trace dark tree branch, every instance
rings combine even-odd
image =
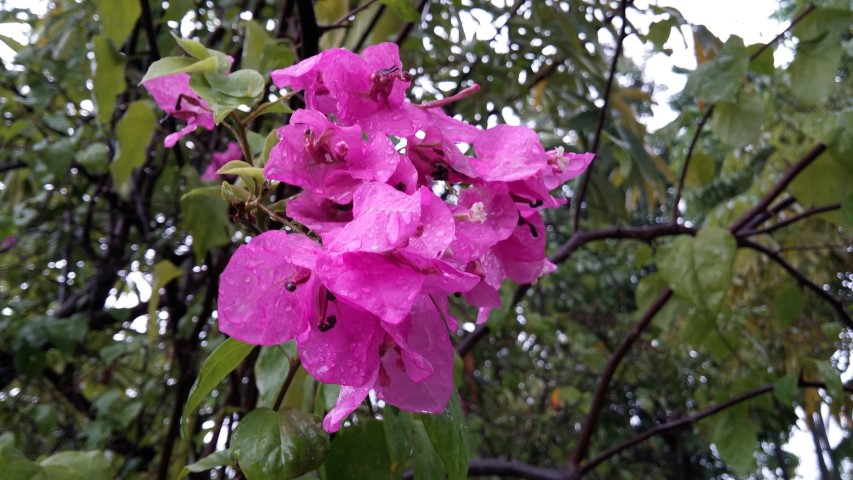
[[[599,113],[598,119],[591,146],[590,153],[597,154],[600,144],[609,105],[610,95],[615,77],[618,62],[627,33],[627,21],[626,12],[629,0],[621,0],[619,8],[619,15],[621,19],[620,32],[617,41],[616,49],[610,65],[610,69],[603,96],[604,103]],[[572,228],[572,232],[577,232],[579,228],[582,202],[583,203],[590,180],[592,164],[581,176],[579,189],[572,198],[573,205]]]
[[[297,372],[301,366],[301,358],[297,356],[295,359],[291,360],[289,369],[286,377],[275,401],[273,406],[273,410],[278,410],[283,402],[287,392]]]
[[[2,173],[13,170],[27,167],[29,165],[23,161],[14,161],[12,162],[7,162],[0,165],[0,173]]]
[[[320,28],[325,29],[330,29],[340,27],[344,25],[344,24],[349,18],[354,16],[358,13],[374,4],[377,0],[368,0],[363,3],[352,9],[340,18],[334,22],[328,25],[321,26]]]
[[[313,2],[310,0],[296,0],[297,7],[301,31],[301,45],[299,49],[301,60],[315,55],[319,53],[319,40],[321,33],[316,21]]]
[[[141,18],[146,35],[149,43],[150,63],[160,59],[160,53],[157,44],[156,37],[156,33],[153,22],[149,2],[149,0],[140,0],[142,11],[142,16]]]
[[[803,212],[769,226],[761,229],[749,230],[742,232],[742,236],[751,236],[763,234],[767,234],[796,222],[814,215],[840,209],[841,205],[839,203],[818,207],[813,207]]]
[[[376,11],[369,24],[365,30],[362,33],[360,37],[354,46],[353,51],[357,52],[361,50],[368,37],[370,36],[373,30],[377,25],[379,20],[385,11],[385,5],[381,5]]]
[[[394,41],[397,45],[402,45],[406,40],[411,33],[416,24],[411,22],[406,22],[401,28],[396,37]],[[416,9],[421,16],[429,0],[420,0],[416,7]]]
[[[713,114],[714,106],[710,106],[700,120],[692,138],[683,164],[673,200],[672,209],[672,216],[671,223],[676,224],[679,214],[679,205],[687,173],[691,159],[699,138],[704,127],[708,120]]]
[[[667,287],[646,310],[640,319],[622,340],[620,344],[610,357],[600,377],[595,391],[593,400],[569,463],[571,467],[577,469],[586,457],[592,437],[595,431],[599,415],[606,402],[605,397],[617,368],[643,330],[649,325],[654,317],[664,306],[673,294],[672,288]]]
[[[746,230],[752,230],[758,227],[769,219],[774,218],[780,213],[795,203],[796,203],[796,198],[789,196],[784,199],[766,211],[762,212],[758,215],[743,228]]]
[[[756,206],[751,209],[729,227],[729,231],[735,234],[739,233],[754,219],[767,210],[770,205],[804,169],[820,156],[827,148],[825,144],[817,144],[784,174],[783,176]]]
[[[847,328],[853,328],[853,320],[846,311],[841,301],[837,299],[828,292],[807,278],[804,273],[797,269],[777,253],[766,247],[758,243],[739,236],[738,241],[739,246],[750,248],[763,254],[776,263],[789,273],[800,285],[804,286],[826,300],[839,315],[841,320]]]

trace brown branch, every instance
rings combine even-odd
[[[146,35],[148,39],[150,56],[150,62],[152,63],[160,58],[160,53],[157,44],[156,34],[152,18],[149,2],[149,0],[140,0],[142,11],[142,18],[141,18]]]
[[[321,26],[320,29],[331,29],[341,27],[349,18],[354,16],[358,13],[374,4],[377,0],[367,0],[366,2],[352,9],[340,18],[334,22],[329,25]]]
[[[842,302],[834,297],[829,293],[806,277],[805,274],[793,266],[776,252],[758,243],[739,236],[738,241],[739,246],[749,248],[759,252],[763,254],[776,263],[789,273],[799,284],[804,286],[826,300],[839,315],[843,323],[849,328],[853,328],[853,320],[846,311]]]
[[[747,212],[730,226],[729,231],[733,233],[739,233],[755,218],[767,210],[770,205],[801,172],[824,152],[828,148],[823,144],[817,144],[795,164],[791,167],[758,204]]]
[[[406,22],[401,28],[396,37],[394,41],[397,45],[401,45],[407,39],[416,24],[412,22]],[[417,11],[421,16],[429,0],[420,0],[416,8]]]
[[[672,296],[674,292],[668,286],[645,311],[640,319],[622,340],[618,347],[609,358],[595,391],[593,401],[578,439],[577,444],[569,462],[571,466],[577,469],[586,456],[588,451],[592,436],[595,431],[599,415],[605,403],[605,397],[614,374],[622,360],[627,354],[635,341],[655,316]]]
[[[370,36],[373,30],[376,26],[383,13],[385,12],[385,6],[383,3],[376,11],[370,22],[367,27],[362,33],[360,37],[354,46],[353,51],[357,52],[361,50],[368,37]]]
[[[301,366],[301,358],[298,356],[290,362],[290,366],[284,382],[273,405],[273,410],[278,410],[283,402],[287,392],[297,372]]]
[[[619,8],[619,15],[621,19],[621,24],[615,52],[611,62],[610,68],[603,96],[604,103],[599,113],[598,119],[591,146],[590,153],[597,154],[600,144],[607,113],[609,106],[610,95],[616,72],[618,62],[627,33],[627,23],[626,11],[629,0],[621,0]],[[573,217],[572,231],[577,232],[579,228],[581,208],[590,181],[592,164],[581,176],[580,185],[577,194],[572,196],[573,208]]]
[[[774,231],[811,216],[830,211],[836,210],[841,208],[841,204],[837,203],[820,207],[813,207],[803,212],[764,228],[753,230],[747,230],[741,233],[744,236],[751,236],[770,233]]]
[[[766,211],[762,212],[758,215],[743,228],[746,230],[753,230],[768,220],[775,217],[787,208],[796,203],[796,198],[789,196]]]
[[[766,50],[771,46],[783,38],[784,38],[785,34],[812,12],[815,8],[814,4],[809,3],[806,7],[803,12],[798,15],[794,18],[786,29],[781,32],[768,42],[761,46],[761,47],[751,54],[749,58],[750,62],[756,59]]]
[[[853,244],[845,243],[840,244],[828,244],[806,245],[792,245],[779,247],[776,252],[793,251],[806,251],[823,250],[844,249],[846,250],[853,249]]]
[[[4,173],[4,172],[13,170],[27,167],[29,165],[23,161],[14,161],[12,162],[7,162],[0,165],[0,173]]]
[[[679,211],[678,205],[680,201],[687,173],[692,156],[702,131],[708,120],[713,115],[714,106],[710,106],[700,120],[695,131],[688,149],[681,172],[673,201],[672,212],[673,212],[671,221],[674,225],[677,222]]]

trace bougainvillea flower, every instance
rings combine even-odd
[[[322,236],[328,232],[338,230],[353,219],[353,204],[340,204],[326,198],[304,190],[295,198],[288,200],[286,207],[286,214],[312,230],[314,232]]]
[[[453,373],[454,351],[448,336],[447,325],[437,306],[426,295],[420,295],[412,307],[408,320],[396,325],[386,325],[385,328],[393,342],[386,342],[381,352],[381,364],[376,387],[377,397],[404,410],[437,413],[443,411],[453,391]]]
[[[320,246],[307,237],[299,235],[289,235],[283,231],[268,231],[252,239],[250,243],[240,246],[231,258],[221,276],[218,297],[219,327],[222,332],[247,343],[258,345],[277,345],[297,337],[309,328],[308,319],[310,295],[306,295],[304,284],[311,280],[312,272]]]
[[[335,432],[340,428],[341,422],[363,402],[371,390],[375,390],[378,398],[407,411],[438,413],[443,411],[452,393],[453,385],[453,348],[447,334],[447,326],[440,310],[428,296],[420,295],[414,303],[410,315],[403,321],[397,324],[383,324],[385,334],[377,350],[378,362],[363,385],[342,385],[336,405],[324,418],[323,427],[327,432]]]
[[[507,277],[515,282],[523,284],[532,283],[542,275],[553,270],[554,266],[545,256],[545,228],[543,220],[538,212],[531,210],[523,213],[519,216],[519,224],[513,232],[511,236],[495,245],[492,250],[501,263]]]
[[[364,251],[385,252],[397,247],[414,235],[421,216],[421,194],[408,195],[386,184],[377,182],[368,182],[361,185],[353,194],[353,221],[347,224],[343,228],[324,237],[325,246],[329,251],[346,252]]]
[[[298,110],[292,115],[290,124],[279,129],[280,142],[271,150],[269,160],[264,169],[264,175],[268,178],[289,183],[341,203],[350,203],[353,191],[364,181],[372,180],[386,182],[395,171],[399,156],[388,138],[380,135],[364,141],[360,127],[346,127],[333,124],[321,112],[310,110]]]
[[[213,115],[210,108],[189,86],[190,77],[186,72],[157,77],[148,80],[142,84],[154,98],[159,107],[170,116],[187,122],[186,126],[180,130],[172,133],[167,136],[164,143],[167,148],[171,148],[183,137],[193,132],[200,126],[211,131],[215,125]]]
[[[201,176],[201,180],[218,180],[222,179],[222,176],[216,173],[220,168],[230,161],[243,159],[243,154],[239,145],[235,142],[229,142],[224,151],[220,152],[214,152],[211,157],[211,161]]]
[[[463,266],[473,259],[481,258],[490,248],[500,241],[508,238],[516,227],[518,218],[518,212],[509,194],[506,186],[500,182],[480,187],[468,188],[460,192],[458,200],[452,211],[455,221],[456,235],[450,247],[452,254],[452,259]]]
[[[507,182],[531,177],[547,166],[546,154],[535,133],[531,129],[520,126],[498,125],[485,131],[476,138],[473,145],[477,157],[470,162],[475,175],[482,180]]]
[[[317,110],[325,114],[334,114],[342,125],[352,125],[361,118],[381,109],[398,107],[402,104],[412,77],[402,69],[398,47],[391,42],[366,48],[363,58],[349,51],[341,49],[332,49],[290,67],[272,72],[270,77],[279,88],[289,87],[296,91],[305,90],[306,108]]]

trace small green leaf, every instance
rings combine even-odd
[[[198,61],[194,59],[186,57],[165,57],[151,64],[151,65],[139,84],[142,84],[149,80],[157,77],[179,73],[195,73],[216,72],[218,65],[217,59],[213,57]]]
[[[264,181],[263,172],[262,168],[252,166],[246,162],[238,160],[231,160],[224,165],[215,173],[223,175],[237,175],[250,177],[262,182]]]
[[[126,89],[127,85],[124,77],[125,61],[118,53],[111,43],[103,36],[94,36],[93,41],[93,48],[95,56],[95,70],[93,78],[93,93],[99,122],[104,123],[111,121],[115,108],[115,98]]]
[[[97,9],[100,22],[102,26],[102,31],[105,36],[111,40],[112,44],[116,47],[122,46],[129,36],[141,13],[141,4],[136,0],[95,0],[94,2]]]
[[[110,463],[102,451],[63,451],[42,459],[39,463],[44,469],[46,476],[49,480],[112,480],[113,474]]]
[[[711,60],[701,65],[689,75],[685,89],[690,94],[707,103],[716,103],[724,101],[730,102],[735,101],[737,92],[742,84],[742,80],[747,71],[749,60],[749,54],[745,47],[741,38],[733,34],[727,41],[722,51]]]
[[[197,41],[190,39],[183,39],[173,32],[172,35],[180,47],[190,56],[198,60],[204,60],[212,57],[212,55],[204,45]]]
[[[109,150],[106,144],[99,142],[94,142],[75,153],[74,159],[79,164],[90,174],[103,174],[109,171]]]
[[[230,242],[232,226],[227,214],[228,204],[221,197],[221,190],[219,186],[196,189],[184,195],[181,200],[182,211],[184,215],[182,223],[192,236],[193,240],[193,250],[197,259],[203,259],[206,252],[210,249],[226,245]]]
[[[256,382],[260,399],[260,405],[265,405],[272,406],[283,384],[290,367],[290,358],[296,355],[295,342],[289,342],[283,345],[271,346],[262,347],[255,366]]]
[[[43,468],[39,465],[29,460],[9,442],[4,442],[0,444],[0,464],[4,477],[10,480],[49,480]]]
[[[414,425],[410,413],[387,405],[383,411],[383,423],[390,462],[390,469],[391,477],[397,479],[401,478],[412,451],[412,438]]]
[[[132,170],[145,164],[147,148],[157,124],[156,118],[154,114],[145,102],[140,100],[130,104],[127,111],[116,126],[116,135],[118,139],[118,146],[116,157],[110,166],[110,170],[114,184],[122,188],[128,183]]]
[[[696,307],[700,315],[714,320],[732,280],[733,272],[733,264],[737,246],[735,240],[727,230],[716,228],[703,228],[695,237],[681,236],[675,239],[672,243],[661,248],[658,253],[658,264],[659,270],[674,291],[680,296],[691,301]]]
[[[274,128],[266,137],[264,142],[263,153],[262,151],[260,166],[263,167],[268,161],[271,150],[278,144],[279,140],[277,132]]]
[[[192,464],[185,466],[178,475],[177,480],[182,480],[183,478],[191,473],[197,473],[207,471],[221,466],[230,465],[234,460],[231,450],[220,450]]]
[[[737,411],[727,411],[721,414],[713,435],[713,441],[716,446],[722,460],[728,464],[739,477],[744,477],[755,469],[755,460],[754,455],[759,425],[755,422],[751,421],[738,409]]]
[[[409,0],[380,0],[380,2],[386,6],[392,11],[401,19],[407,22],[416,23],[420,21],[420,15]]]
[[[371,420],[362,425],[356,425],[344,428],[336,434],[324,465],[327,479],[373,479],[388,478],[390,469],[390,462],[387,449],[382,447],[386,442],[384,428],[380,422]]]
[[[814,364],[823,380],[826,385],[826,390],[827,392],[833,400],[833,410],[837,411],[834,407],[840,407],[845,397],[845,393],[843,388],[843,384],[840,377],[840,373],[836,368],[826,361],[819,360],[815,360]]]
[[[716,167],[714,159],[705,153],[701,152],[696,152],[692,157],[687,169],[685,180],[685,185],[692,188],[699,188],[704,186],[714,179]],[[715,110],[714,119],[717,114]]]
[[[323,429],[318,417],[291,409],[287,409],[277,412],[267,408],[259,408],[252,411],[242,419],[233,432],[231,450],[247,480],[292,479],[318,468],[322,465],[329,450],[329,437]],[[347,478],[334,476],[330,478]],[[358,478],[353,475],[348,478]]]
[[[712,119],[712,130],[717,137],[725,143],[736,148],[742,147],[756,140],[761,131],[764,115],[764,102],[755,92],[744,89],[739,92],[736,103],[721,102],[716,105]]]
[[[795,286],[787,286],[778,293],[774,300],[774,309],[778,318],[783,326],[787,326],[797,317],[804,307],[806,299],[801,289]]]
[[[235,204],[243,203],[249,201],[252,197],[251,193],[242,186],[233,185],[224,180],[221,185],[222,199],[230,203]]]
[[[156,312],[159,305],[160,290],[172,281],[182,275],[183,271],[168,260],[163,260],[154,265],[153,271],[154,281],[148,307],[149,324],[147,332],[149,339],[153,341],[158,333],[157,324],[158,318]]]
[[[413,421],[414,472],[416,480],[445,480],[446,472],[443,467],[441,459],[433,446],[422,422],[420,421]]]
[[[417,416],[423,424],[432,445],[442,462],[451,480],[459,480],[467,478],[468,462],[467,427],[458,396],[455,392],[448,403],[446,410],[443,414],[422,414]]]
[[[778,379],[774,384],[773,395],[779,403],[787,407],[791,407],[796,395],[798,387],[798,380],[797,376],[793,374],[790,374]]]
[[[221,380],[235,369],[251,351],[254,346],[229,338],[215,349],[202,365],[198,377],[191,388],[182,416],[183,422],[182,434],[186,437],[188,436],[188,420],[204,399],[218,385]]]

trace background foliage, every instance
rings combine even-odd
[[[13,53],[0,74],[0,469],[7,478],[224,478],[436,478],[487,475],[529,478],[643,478],[792,477],[798,458],[782,450],[800,411],[813,437],[823,478],[851,475],[851,395],[840,377],[850,362],[853,198],[852,9],[847,0],[781,1],[777,15],[789,28],[766,48],[731,37],[724,43],[701,25],[689,25],[677,10],[633,1],[299,0],[54,0],[43,15],[3,5],[0,23],[31,29],[28,44],[0,36]],[[330,47],[361,48],[380,41],[396,41],[416,80],[412,95],[417,101],[450,95],[476,81],[481,93],[451,107],[453,112],[484,126],[508,121],[533,126],[546,146],[598,152],[590,173],[561,191],[571,201],[548,219],[550,250],[559,270],[532,286],[506,286],[504,307],[485,325],[458,333],[458,394],[444,416],[421,416],[367,403],[331,441],[315,422],[335,400],[336,388],[320,385],[297,367],[292,346],[254,348],[223,338],[216,328],[217,277],[240,240],[275,223],[199,177],[214,152],[222,150],[234,133],[221,126],[167,151],[162,139],[176,128],[138,85],[153,61],[182,53],[171,32],[232,55],[237,65],[267,73]],[[698,66],[672,104],[680,116],[661,131],[646,131],[655,81],[621,51],[624,38],[636,37],[654,52],[667,52],[667,41],[692,32]],[[286,114],[273,112],[249,123],[251,151],[262,160],[265,134],[286,122]],[[828,419],[845,429],[844,441],[833,448],[825,434]],[[773,54],[777,48],[793,49],[793,62],[777,66]],[[653,18],[650,28],[634,27],[642,18]],[[474,313],[459,306],[459,318],[472,319]],[[266,95],[281,95],[268,81]]]

